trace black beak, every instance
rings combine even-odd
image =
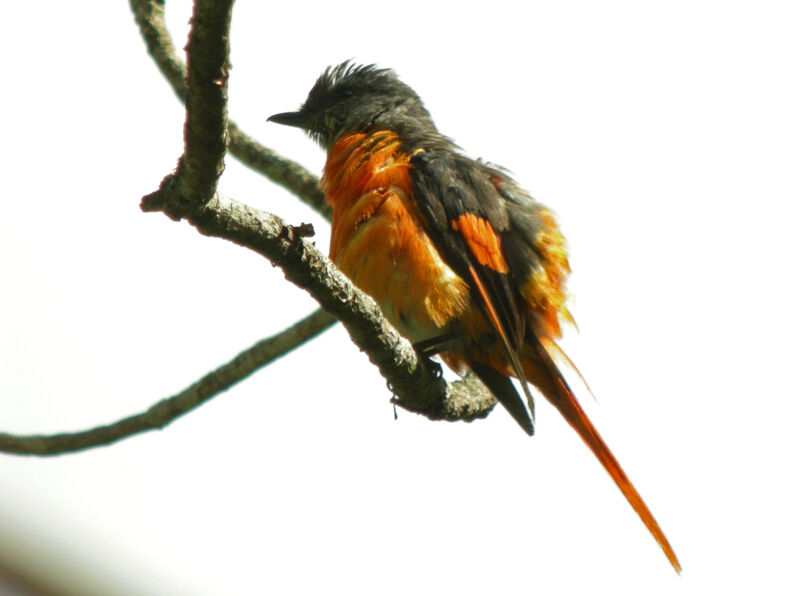
[[[267,121],[275,122],[279,124],[284,125],[301,128],[303,128],[305,124],[305,115],[298,111],[299,112],[288,112],[276,114],[269,117]]]

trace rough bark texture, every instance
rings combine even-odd
[[[319,179],[294,161],[278,155],[273,151],[261,145],[254,139],[246,134],[232,121],[228,120],[228,150],[243,163],[291,192],[326,218],[330,220],[330,208],[325,201],[319,186]],[[166,28],[164,17],[163,2],[150,0],[131,0],[130,3],[149,53],[180,100],[185,103],[187,92],[187,67],[180,58]]]

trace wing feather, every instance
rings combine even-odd
[[[519,358],[526,327],[515,279],[510,273],[503,247],[503,234],[509,230],[510,221],[503,199],[478,163],[452,152],[422,151],[412,156],[410,173],[413,197],[429,236],[442,257],[453,270],[468,283],[473,300],[478,304],[495,336],[502,346],[514,373],[521,381],[532,419],[534,415],[534,404]]]

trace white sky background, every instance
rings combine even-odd
[[[532,594],[623,594],[796,593],[798,548],[798,301],[797,280],[800,142],[799,10],[793,2],[545,3],[494,2],[446,7],[432,2],[314,4],[242,0],[234,9],[229,114],[247,133],[319,173],[324,156],[301,132],[264,123],[268,115],[297,108],[322,68],[350,57],[394,68],[424,99],[440,129],[472,154],[503,165],[535,196],[555,210],[571,245],[573,313],[581,328],[563,341],[600,401],[586,406],[671,540],[685,570],[680,579],[601,467],[549,405],[539,399],[536,437],[528,439],[502,410],[475,424],[433,423],[400,410],[395,422],[384,381],[338,327],[166,428],[101,449],[49,459],[0,456],[0,557],[25,562],[43,574],[122,594]],[[6,8],[0,46],[4,60],[3,205],[0,222],[0,432],[37,433],[77,430],[120,419],[180,390],[248,346],[306,316],[316,305],[258,255],[138,208],[140,197],[154,190],[182,152],[183,110],[147,54],[126,2],[90,2],[82,14],[70,3],[15,3]],[[294,198],[229,157],[221,192],[294,222],[314,222],[317,245],[327,250],[328,226]],[[168,12],[178,47],[184,46],[189,4],[169,1]]]

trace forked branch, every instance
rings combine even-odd
[[[279,335],[262,341],[178,394],[160,402],[143,413],[87,431],[53,435],[17,436],[0,433],[0,451],[17,454],[53,455],[111,443],[140,432],[160,428],[333,324],[332,315],[342,322],[353,340],[378,368],[394,392],[396,404],[434,419],[470,421],[488,415],[496,400],[474,376],[448,385],[436,372],[386,320],[373,300],[353,285],[306,237],[314,233],[310,225],[289,226],[276,216],[228,199],[216,191],[227,149],[248,164],[278,182],[323,213],[327,213],[316,179],[296,164],[278,156],[253,141],[227,120],[228,36],[233,0],[200,0],[196,2],[188,48],[188,67],[184,66],[176,54],[163,20],[163,0],[131,0],[131,4],[150,52],[176,92],[186,102],[185,145],[177,170],[164,178],[158,190],[142,199],[143,211],[161,211],[176,221],[184,219],[205,235],[219,237],[255,251],[280,267],[288,279],[310,293],[328,313],[319,311]]]

